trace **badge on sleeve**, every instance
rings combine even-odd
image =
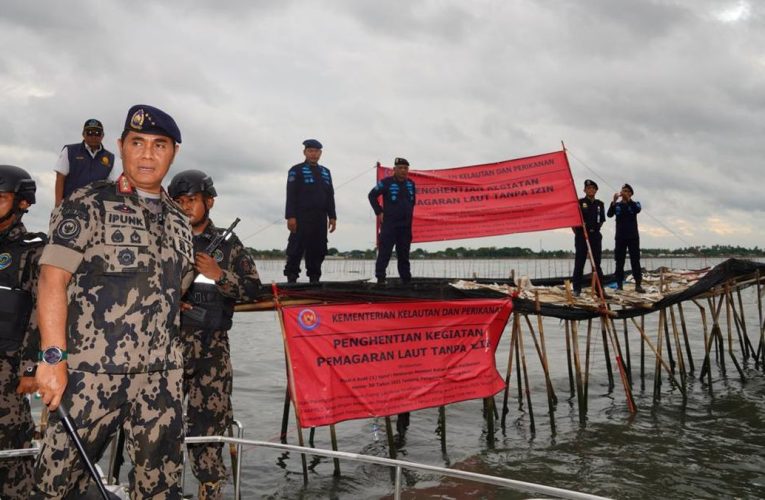
[[[7,268],[11,265],[12,261],[12,257],[10,253],[3,253],[1,254],[0,255],[0,270],[3,270]]]
[[[66,218],[61,221],[56,228],[55,233],[60,239],[65,240],[71,240],[75,238],[80,234],[81,230],[81,223],[77,219],[71,218]]]

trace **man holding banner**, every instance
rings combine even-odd
[[[395,244],[398,270],[402,283],[408,283],[411,279],[409,254],[412,238],[412,225],[416,196],[414,181],[408,178],[409,162],[403,158],[396,158],[394,162],[393,175],[379,181],[375,187],[368,194],[369,201],[377,217],[378,226],[380,230],[378,241],[378,254],[375,267],[375,274],[379,285],[386,282],[386,270]],[[383,196],[383,207],[378,200],[379,196]]]

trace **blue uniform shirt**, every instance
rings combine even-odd
[[[393,175],[378,182],[376,186],[369,192],[368,197],[370,203],[376,215],[384,213],[383,224],[397,226],[404,226],[411,225],[416,199],[416,194],[415,183],[410,179],[403,181],[397,181]],[[378,199],[381,195],[383,198],[383,206],[381,206]]]

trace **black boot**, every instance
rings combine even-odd
[[[311,276],[310,278],[309,276],[309,283],[314,284],[316,284],[320,282],[320,277],[315,276]]]
[[[297,281],[298,275],[291,274],[287,276],[287,282],[290,283],[296,283]]]

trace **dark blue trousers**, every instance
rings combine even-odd
[[[394,245],[396,250],[399,276],[403,282],[407,282],[411,280],[411,276],[409,256],[412,237],[412,232],[411,225],[394,227],[383,225],[379,236],[378,253],[375,268],[375,275],[378,279],[386,277],[386,270],[391,257]]]

